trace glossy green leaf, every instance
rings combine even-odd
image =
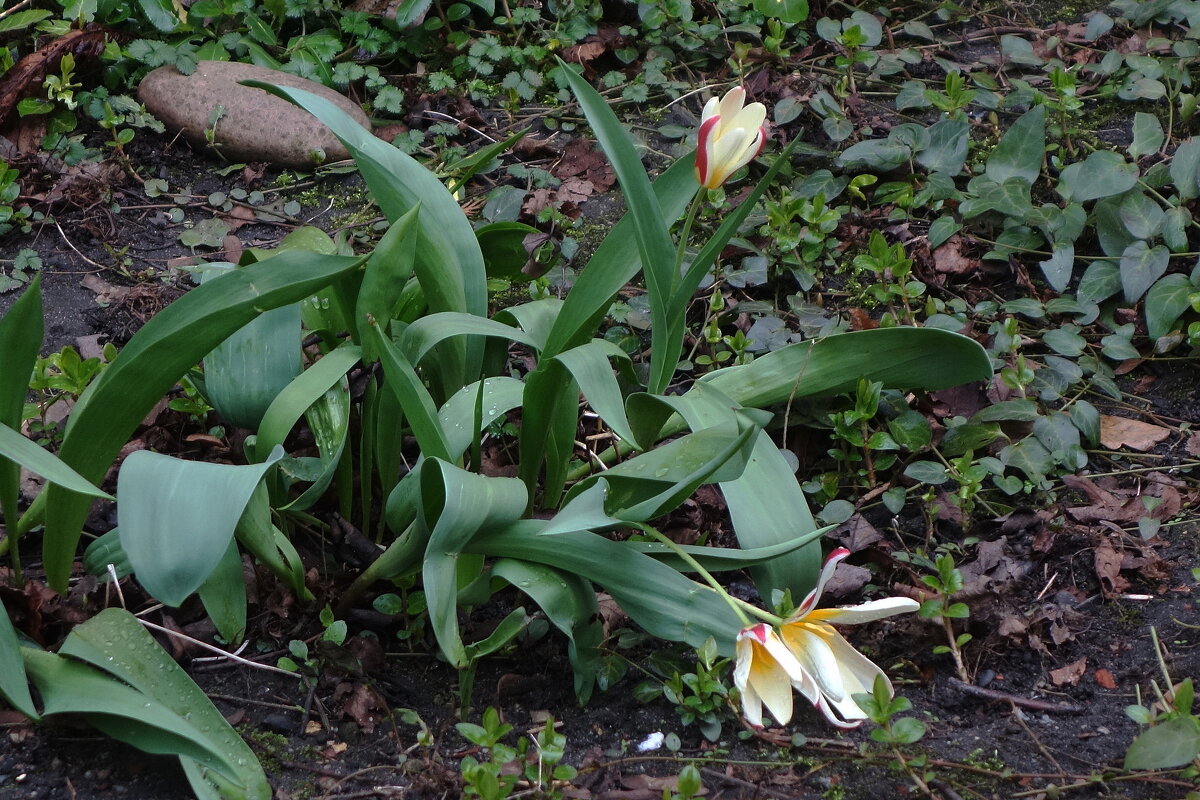
[[[1045,105],[1039,104],[1029,109],[1008,128],[988,157],[984,173],[998,185],[1011,178],[1020,178],[1032,185],[1040,175],[1045,151]]]
[[[539,235],[539,230],[526,224],[512,221],[499,221],[479,228],[476,233],[484,258],[488,276],[513,281],[529,282],[534,276],[526,273],[522,270],[530,260],[530,253],[525,246],[526,238],[531,235]]]
[[[24,292],[0,319],[0,507],[9,535],[15,535],[18,511],[20,466],[39,471],[14,455],[19,448],[26,458],[42,459],[24,444],[18,444],[11,434],[23,440],[19,433],[23,408],[29,389],[29,383],[43,339],[44,328],[41,291],[41,276],[39,272]],[[33,443],[28,442],[40,452],[45,452]]]
[[[1119,153],[1102,150],[1091,153],[1084,161],[1072,163],[1063,169],[1059,177],[1058,193],[1071,202],[1082,202],[1121,194],[1135,186],[1139,176],[1137,165],[1128,163]]]
[[[40,718],[28,688],[26,675],[19,642],[7,610],[0,602],[0,697],[13,708],[32,720],[36,720]]]
[[[1074,244],[1056,245],[1050,258],[1040,262],[1039,265],[1047,281],[1056,292],[1064,292],[1069,284],[1073,274],[1074,264]]]
[[[307,481],[311,484],[296,498],[279,509],[283,511],[303,511],[308,509],[325,493],[341,463],[349,435],[351,403],[348,381],[343,377],[339,383],[324,393],[304,414],[318,450],[317,458],[285,458],[280,463],[280,475],[294,480]]]
[[[1200,140],[1189,138],[1178,145],[1172,157],[1169,169],[1171,179],[1182,200],[1189,200],[1200,196]]]
[[[1087,268],[1081,278],[1077,291],[1077,297],[1080,302],[1090,302],[1099,303],[1111,297],[1122,289],[1121,273],[1116,263],[1109,260],[1098,260],[1092,262]]]
[[[1156,115],[1145,112],[1135,112],[1133,124],[1133,140],[1128,148],[1129,154],[1136,159],[1158,152],[1165,140],[1165,135],[1161,123]]]
[[[88,496],[109,499],[113,498],[86,480],[56,456],[6,425],[0,423],[0,468],[4,467],[3,459],[44,477],[52,483]],[[11,516],[6,512],[5,518],[17,519],[15,499],[14,498]]]
[[[215,769],[204,766],[207,761],[180,758],[194,790],[200,797],[218,797],[224,800],[269,800],[272,791],[254,754],[195,683],[154,640],[131,614],[121,609],[109,608],[75,628],[64,643],[59,653],[83,660],[110,673],[199,729],[210,747],[223,756],[222,761],[233,767],[233,774],[227,777],[225,768]]]
[[[1125,755],[1124,767],[1129,770],[1167,769],[1185,766],[1200,754],[1200,725],[1194,717],[1183,716],[1166,720],[1142,732],[1131,744]]]
[[[930,140],[929,145],[917,154],[916,161],[930,171],[952,176],[960,173],[968,153],[969,137],[969,125],[965,120],[951,119],[942,119],[928,128]]]
[[[1144,307],[1149,338],[1157,339],[1169,333],[1175,326],[1181,316],[1190,306],[1190,297],[1196,290],[1189,279],[1184,275],[1173,273],[1164,276],[1153,285],[1146,294]]]
[[[1151,248],[1143,241],[1137,241],[1126,248],[1119,262],[1120,279],[1126,302],[1131,303],[1137,302],[1155,282],[1165,274],[1168,267],[1170,254],[1166,247],[1158,245]]]
[[[449,461],[453,458],[437,415],[437,409],[431,396],[410,362],[401,353],[388,337],[384,336],[377,326],[369,326],[364,332],[364,339],[372,342],[372,347],[379,354],[386,378],[386,388],[394,392],[403,410],[424,457],[440,458]]]
[[[359,265],[362,259],[312,254],[298,250],[230,273],[226,278],[195,288],[156,315],[132,337],[114,361],[84,392],[70,417],[59,456],[89,481],[100,480],[138,424],[180,377],[216,345],[265,310],[297,302]],[[28,511],[20,527],[30,526],[44,510],[45,527],[43,556],[49,585],[57,591],[65,591],[78,540],[91,498],[51,485],[39,498],[41,503]]]
[[[297,551],[272,522],[268,491],[265,483],[259,483],[239,519],[235,532],[236,539],[249,553],[291,587],[302,600],[311,600],[312,596],[305,585],[305,569]]]
[[[356,302],[355,317],[356,330],[361,333],[370,318],[385,327],[396,309],[406,282],[413,271],[418,239],[417,226],[420,209],[418,204],[392,224],[376,246],[367,260]],[[375,361],[374,354],[368,351],[365,355],[367,361]]]
[[[121,546],[119,536],[119,528],[115,527],[93,540],[86,548],[82,560],[83,569],[87,574],[106,579],[109,578],[109,565],[119,578],[131,574],[133,570],[128,561],[128,557]]]
[[[178,606],[208,578],[227,551],[238,521],[258,484],[271,466],[284,456],[280,446],[263,463],[243,466],[182,460],[148,451],[136,451],[125,458],[118,479],[118,519],[121,543],[141,585],[152,595],[167,605]]]
[[[787,24],[793,24],[806,20],[809,15],[809,5],[807,0],[754,0],[754,6],[755,10],[767,17],[776,18]]]
[[[568,655],[573,668],[575,692],[580,704],[586,703],[591,695],[600,666],[599,648],[604,638],[604,630],[594,589],[586,579],[539,564],[507,558],[500,558],[492,566],[492,575],[508,582],[535,601],[549,621],[568,637]]]
[[[437,345],[460,336],[489,337],[535,346],[534,340],[522,330],[491,319],[462,313],[442,312],[427,315],[408,326],[400,337],[399,346],[401,351],[412,364],[419,365],[423,360]]]
[[[360,359],[362,352],[358,346],[343,344],[327,354],[293,380],[275,399],[264,415],[257,436],[247,445],[247,451],[256,461],[264,458],[277,446],[281,446],[288,435],[304,413],[324,396],[326,392],[338,384]]]
[[[238,643],[243,639],[246,627],[246,584],[243,572],[241,555],[235,539],[231,537],[225,552],[205,581],[198,588],[198,594],[205,609],[221,637],[229,642]]]
[[[264,312],[232,334],[204,357],[204,394],[223,419],[239,427],[253,429],[258,427],[267,408],[278,394],[301,370],[301,312],[298,302]],[[223,269],[210,265],[201,274],[201,284],[227,277],[233,266]]]
[[[554,358],[560,362],[572,376],[591,407],[617,436],[628,442],[634,441],[624,409],[624,398],[609,360],[615,358],[629,380],[633,381],[632,366],[627,354],[613,343],[600,339],[596,339],[558,354]]]
[[[421,473],[419,526],[428,533],[422,569],[422,578],[428,604],[431,625],[443,654],[457,669],[467,666],[471,659],[460,637],[457,606],[458,584],[457,562],[471,540],[485,531],[509,524],[519,519],[525,508],[527,500],[524,484],[513,478],[495,478],[470,473],[439,459],[427,459]]]

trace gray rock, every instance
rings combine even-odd
[[[231,62],[201,61],[191,75],[183,75],[172,66],[159,67],[146,75],[138,89],[139,100],[172,131],[180,131],[194,145],[201,147],[210,145],[205,134],[217,106],[224,108],[213,133],[213,147],[229,161],[266,161],[282,166],[301,167],[348,158],[347,150],[324,125],[305,111],[260,89],[240,85],[238,81],[252,79],[308,90],[334,102],[364,127],[369,127],[369,121],[362,109],[345,97],[317,83],[283,72],[253,65]]]

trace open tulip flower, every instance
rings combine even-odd
[[[714,97],[708,101],[703,110],[698,136],[698,147],[695,166],[697,179],[706,189],[715,189],[722,185],[730,175],[756,157],[763,147],[766,135],[766,110],[762,103],[757,102],[745,105],[746,91],[738,85],[718,100]]]
[[[735,683],[742,696],[743,712],[750,724],[761,725],[761,710],[763,703],[780,724],[786,724],[791,717],[792,705],[789,687],[798,691],[817,707],[832,724],[841,727],[855,727],[868,717],[852,698],[855,693],[870,693],[877,677],[882,677],[891,691],[891,683],[880,668],[852,647],[830,624],[857,624],[919,609],[919,604],[910,598],[888,598],[866,602],[853,607],[822,609],[816,608],[824,587],[840,561],[850,554],[845,548],[838,548],[827,558],[816,586],[805,598],[794,614],[781,624],[778,631],[763,622],[745,629],[738,635]]]

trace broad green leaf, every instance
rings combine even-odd
[[[749,549],[720,547],[690,546],[681,546],[679,548],[710,572],[728,571],[760,565],[809,545],[835,529],[837,525],[827,525],[790,540],[774,545]],[[693,572],[695,567],[678,555],[675,550],[657,542],[630,542],[631,546],[681,572]]]
[[[952,176],[958,175],[961,171],[968,152],[969,138],[969,125],[965,120],[943,119],[928,127],[929,145],[917,154],[916,161],[931,172],[937,172]]]
[[[252,460],[260,460],[268,456],[276,446],[281,446],[301,416],[344,378],[346,374],[360,359],[363,351],[355,345],[343,344],[327,354],[298,376],[278,395],[264,414],[256,437],[247,443],[247,451]]]
[[[1039,103],[1027,111],[1011,125],[988,157],[984,173],[997,184],[1002,184],[1010,178],[1020,178],[1032,185],[1040,175],[1045,151],[1045,106]]]
[[[564,303],[556,298],[547,298],[520,304],[503,309],[494,316],[495,320],[518,326],[529,336],[535,349],[540,352],[546,349],[551,331],[557,322]]]
[[[1136,239],[1151,239],[1160,232],[1165,221],[1166,213],[1159,204],[1141,191],[1129,191],[1122,199],[1118,210],[1118,214],[1127,231]]]
[[[1089,402],[1085,400],[1077,400],[1070,408],[1068,412],[1073,423],[1093,447],[1099,443],[1101,432],[1101,419],[1099,411]]]
[[[714,591],[689,579],[670,567],[628,546],[588,532],[567,533],[551,537],[539,535],[544,522],[527,520],[474,537],[468,545],[471,551],[485,555],[514,558],[545,564],[586,578],[604,587],[634,620],[654,636],[672,641],[682,641],[699,648],[711,635],[723,655],[732,656],[736,637],[743,624]]]
[[[1169,170],[1171,179],[1181,200],[1189,200],[1200,196],[1200,141],[1190,137],[1178,146],[1172,156]]]
[[[144,450],[132,453],[124,460],[118,478],[118,520],[121,542],[140,583],[149,593],[167,605],[178,606],[208,578],[226,552],[242,513],[267,470],[284,455],[280,446],[263,463],[243,466],[182,460]]]
[[[933,390],[991,378],[991,363],[980,344],[960,334],[935,329],[898,327],[833,335],[811,342],[800,342],[759,357],[747,365],[718,370],[701,378],[701,382],[719,390],[741,406],[762,407],[785,403],[794,398],[838,395],[855,391],[860,377],[882,382],[885,388]]]
[[[152,697],[91,666],[55,654],[29,648],[21,648],[26,670],[42,697],[44,716],[63,714],[83,715],[89,722],[107,734],[150,753],[185,756],[201,763],[229,780],[234,780],[238,772],[228,755],[220,750],[197,726]]]
[[[196,726],[210,744],[235,768],[232,779],[189,758],[181,758],[194,790],[202,797],[219,797],[223,800],[268,800],[272,792],[252,750],[230,726],[204,693],[128,612],[110,607],[73,630],[60,650],[61,654],[81,659],[110,673]],[[218,794],[203,794],[204,787],[214,788]]]
[[[1125,249],[1136,240],[1126,228],[1120,213],[1121,197],[1112,197],[1101,200],[1094,205],[1091,222],[1104,255],[1115,258],[1120,256]]]
[[[294,512],[307,510],[324,494],[340,466],[349,434],[351,407],[349,384],[344,377],[339,383],[325,392],[319,400],[306,410],[305,417],[318,449],[318,458],[286,458],[281,461],[279,473],[294,480],[307,481],[311,484],[296,498],[279,509]]]
[[[1077,293],[1078,299],[1082,302],[1102,302],[1117,293],[1122,288],[1121,273],[1116,263],[1110,260],[1100,260],[1091,262],[1081,278]]]
[[[305,568],[293,546],[272,522],[268,491],[265,483],[259,483],[239,519],[234,536],[250,554],[290,586],[302,600],[308,601],[313,598],[305,585]]]
[[[246,631],[246,587],[240,552],[235,539],[231,536],[225,553],[205,581],[198,588],[198,594],[205,609],[221,637],[230,642],[240,642]]]
[[[459,336],[487,337],[520,343],[534,348],[536,342],[522,330],[491,319],[462,313],[442,312],[427,315],[408,326],[400,337],[399,349],[412,364],[419,365],[430,352],[438,345]]]
[[[269,405],[301,370],[301,315],[299,303],[294,303],[264,312],[227,338],[204,357],[204,394],[223,419],[243,428],[256,429]],[[201,284],[226,278],[234,266],[222,270],[212,265],[201,273]]]
[[[928,233],[929,242],[929,246],[935,249],[945,242],[953,235],[962,229],[962,225],[951,216],[941,216],[934,220],[930,225]]]
[[[514,281],[527,282],[533,279],[537,273],[529,274],[522,270],[530,261],[530,253],[525,244],[527,237],[540,234],[537,229],[526,224],[513,221],[499,221],[479,228],[476,233],[485,261],[488,277]]]
[[[1137,241],[1126,248],[1119,263],[1120,279],[1126,302],[1135,303],[1160,278],[1164,275],[1168,267],[1170,254],[1166,247],[1159,245],[1151,248],[1143,241]]]
[[[1133,139],[1128,148],[1129,155],[1136,159],[1158,152],[1165,140],[1165,135],[1161,124],[1156,115],[1144,112],[1135,112],[1133,126]]]
[[[508,558],[500,558],[492,566],[492,575],[507,581],[534,600],[546,615],[547,619],[568,637],[568,654],[573,668],[576,697],[582,705],[590,698],[600,666],[599,647],[604,637],[595,591],[586,579],[539,564]]]
[[[807,0],[754,0],[754,9],[766,17],[779,19],[782,23],[791,24],[801,22],[807,19],[809,14],[809,5]]]
[[[90,482],[100,480],[127,440],[152,407],[167,393],[181,376],[216,345],[265,310],[300,301],[360,264],[362,259],[294,251],[236,271],[220,280],[195,288],[156,315],[132,337],[111,365],[84,392],[69,418],[59,457]],[[57,591],[65,591],[81,528],[91,502],[89,497],[50,485],[22,520],[21,529],[28,529],[44,510],[45,528],[43,553],[48,582]]]
[[[625,412],[624,398],[609,359],[615,358],[629,379],[633,379],[632,368],[628,355],[616,345],[601,339],[596,339],[554,356],[573,377],[591,407],[616,435],[627,442],[634,441]]]
[[[115,527],[93,540],[86,548],[82,560],[82,565],[85,572],[98,578],[108,578],[110,565],[116,574],[118,579],[132,573],[132,568],[128,562],[128,558],[120,544],[119,529]]]
[[[1157,339],[1168,334],[1175,326],[1181,316],[1190,306],[1190,297],[1196,290],[1186,276],[1175,273],[1164,276],[1153,285],[1146,294],[1145,303],[1145,311],[1148,333],[1151,339]]]
[[[653,323],[651,331],[651,374],[648,385],[649,390],[657,393],[665,389],[675,369],[675,360],[662,357],[675,350],[669,345],[671,333],[668,318],[673,292],[679,277],[675,265],[675,249],[668,233],[668,224],[674,220],[666,218],[629,134],[624,130],[603,98],[569,66],[559,59],[561,73],[573,92],[616,174],[631,217],[649,299]]]
[[[413,271],[418,237],[416,228],[420,205],[413,208],[391,225],[368,258],[356,301],[355,316],[356,330],[360,332],[368,323],[370,318],[386,328],[387,321],[391,319],[406,282]],[[365,354],[367,361],[375,361],[373,354],[369,352]]]
[[[7,610],[0,602],[0,697],[15,709],[33,721],[40,719],[29,690],[19,642]]]
[[[475,383],[463,388],[447,401],[438,411],[438,419],[445,436],[449,452],[456,456],[468,448],[478,432],[472,430],[472,425],[464,423],[473,417],[479,384]],[[483,390],[483,414],[481,422],[482,431],[514,409],[520,407],[524,385],[519,379],[504,376],[485,379]]]
[[[1038,263],[1047,281],[1056,292],[1063,292],[1069,284],[1073,274],[1074,260],[1074,244],[1056,245],[1050,258]]]
[[[1058,193],[1071,202],[1082,202],[1121,194],[1136,185],[1139,175],[1137,165],[1128,163],[1120,154],[1110,151],[1094,151],[1083,161],[1070,164],[1060,172]]]
[[[998,184],[985,174],[972,179],[968,185],[969,198],[961,203],[959,210],[964,218],[972,218],[988,211],[995,211],[1009,217],[1023,218],[1032,211],[1031,186],[1024,178],[1011,177]]]
[[[1124,767],[1129,770],[1167,769],[1185,766],[1200,754],[1200,725],[1191,715],[1166,720],[1142,732],[1132,743],[1126,753]]]
[[[0,320],[0,512],[6,522],[6,530],[9,536],[17,535],[20,465],[40,473],[36,468],[17,457],[16,452],[24,453],[24,459],[34,458],[46,466],[50,461],[42,461],[42,452],[49,459],[54,458],[32,442],[27,443],[19,433],[23,409],[44,331],[40,272]],[[86,485],[90,491],[95,489],[81,479],[75,486]],[[66,468],[63,464],[57,471],[61,476]]]
[[[841,153],[835,161],[839,166],[850,168],[861,166],[886,171],[895,169],[907,163],[913,156],[913,151],[909,146],[888,140],[868,140],[854,144]]]
[[[459,588],[457,562],[472,540],[486,530],[507,525],[519,519],[528,503],[523,482],[510,478],[494,478],[470,473],[437,458],[428,458],[421,472],[419,525],[428,533],[422,570],[422,578],[429,609],[430,621],[441,650],[449,662],[457,668],[467,667],[471,659],[461,639],[458,624],[457,596]]]
[[[57,457],[6,425],[0,423],[0,467],[5,466],[2,459],[8,459],[11,463],[25,468],[44,477],[52,483],[88,496],[109,499],[113,498],[86,480]],[[10,514],[6,512],[5,519],[17,519],[15,500]]]
[[[0,20],[0,34],[8,34],[26,28],[52,16],[52,12],[44,10],[26,10],[8,14]]]
[[[424,456],[451,461],[458,455],[451,453],[438,417],[434,400],[411,364],[388,337],[384,335],[377,326],[369,326],[364,332],[364,338],[379,355],[386,378],[386,385],[396,396]]]

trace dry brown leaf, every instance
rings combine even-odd
[[[1117,689],[1117,684],[1113,674],[1109,669],[1100,668],[1095,671],[1094,676],[1097,684],[1104,689],[1113,690]]]
[[[933,251],[933,262],[935,270],[939,273],[958,276],[967,275],[975,272],[982,262],[977,258],[968,256],[963,252],[967,242],[960,235],[954,235],[943,244]]]
[[[1049,672],[1052,683],[1056,686],[1062,686],[1066,685],[1075,686],[1086,671],[1086,656],[1062,667]]]
[[[1147,451],[1168,437],[1171,432],[1170,428],[1125,418],[1102,414],[1100,418],[1100,440],[1102,445],[1112,451],[1125,447],[1141,452]]]
[[[1115,596],[1129,587],[1129,582],[1120,576],[1120,572],[1123,556],[1115,550],[1109,540],[1103,540],[1096,548],[1094,555],[1094,566],[1097,576],[1101,580],[1103,594],[1107,597]]]

